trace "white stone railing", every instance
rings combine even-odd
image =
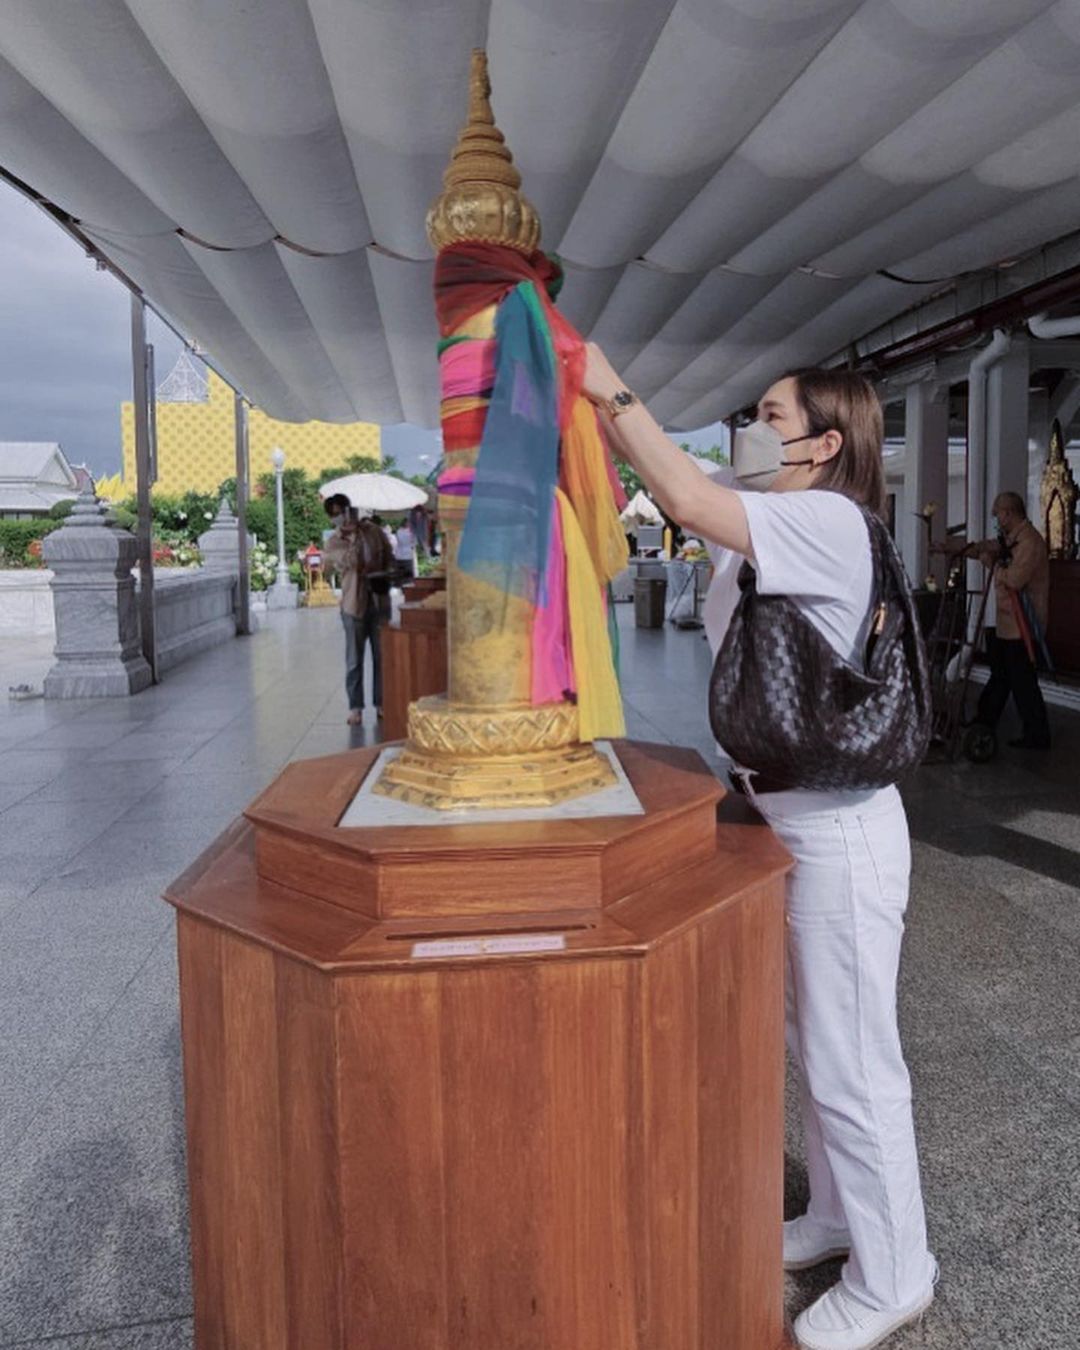
[[[236,573],[214,572],[199,568],[154,571],[154,590],[155,637],[158,672],[162,674],[183,661],[212,646],[236,636],[236,594],[238,582]]]
[[[50,586],[55,617],[56,663],[44,679],[45,698],[112,697],[136,693],[151,684],[152,674],[141,652],[137,580],[134,574],[137,542],[129,532],[112,527],[105,508],[87,487],[62,527],[46,536],[42,551],[52,571]],[[224,502],[212,530],[202,536],[207,565],[201,569],[156,570],[154,590],[155,638],[158,672],[163,673],[204,649],[236,636],[237,569],[225,545],[231,517]]]
[[[49,569],[0,569],[0,637],[55,637],[55,622],[52,596],[50,584],[53,574]]]

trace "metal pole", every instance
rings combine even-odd
[[[238,634],[247,636],[251,633],[250,610],[250,585],[246,515],[248,496],[249,467],[248,462],[248,422],[246,405],[240,393],[234,393],[234,411],[236,478],[236,513],[238,524],[238,562],[239,572],[236,621]]]
[[[290,583],[289,571],[285,556],[285,529],[283,499],[283,473],[285,461],[284,451],[277,447],[271,455],[275,473],[278,553],[276,584],[286,588]]]
[[[153,480],[152,451],[150,440],[149,386],[144,304],[139,296],[131,294],[131,326],[137,503],[137,555],[140,573],[139,611],[142,652],[152,672],[154,681],[158,682],[155,638],[151,490]]]

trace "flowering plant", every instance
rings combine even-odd
[[[162,528],[155,532],[153,543],[153,558],[155,566],[187,568],[200,565],[202,560],[200,552],[183,531]]]
[[[255,591],[266,591],[275,581],[278,559],[260,539],[256,541],[249,555],[249,569],[251,589]]]

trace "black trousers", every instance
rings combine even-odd
[[[1050,745],[1050,732],[1046,709],[1039,685],[1037,672],[1022,639],[1000,639],[993,630],[987,630],[987,644],[990,669],[990,678],[979,698],[976,721],[995,727],[1012,695],[1022,720],[1024,739],[1036,745]]]
[[[363,670],[365,645],[370,643],[372,655],[373,689],[373,701],[376,707],[382,707],[382,691],[380,637],[381,612],[374,598],[369,604],[365,615],[361,618],[342,612],[342,618],[346,639],[346,687],[350,711],[364,709]]]

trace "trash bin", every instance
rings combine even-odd
[[[635,581],[635,626],[639,628],[658,628],[663,627],[667,586],[666,578],[639,574]]]

